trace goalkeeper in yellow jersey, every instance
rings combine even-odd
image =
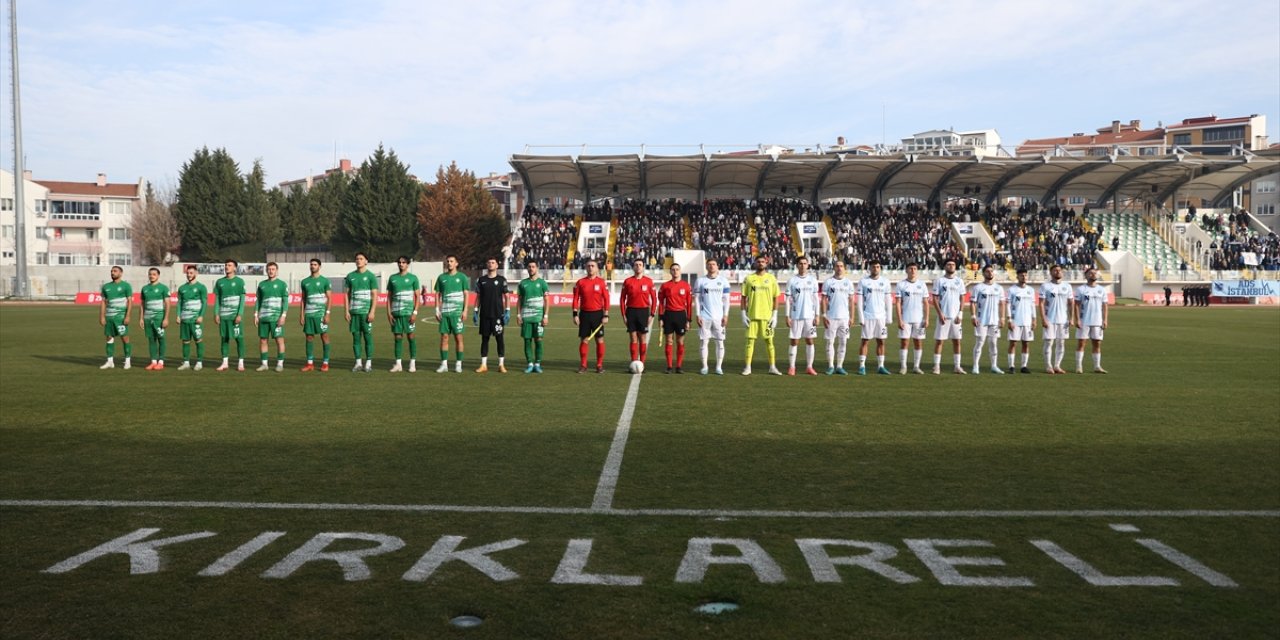
[[[756,339],[764,339],[767,351],[770,375],[782,375],[776,367],[775,352],[773,341],[774,329],[777,323],[777,299],[780,291],[776,278],[771,274],[766,272],[768,261],[766,257],[760,255],[755,262],[755,272],[744,278],[742,285],[742,308],[743,320],[746,327],[746,364],[742,375],[750,375],[755,343]]]

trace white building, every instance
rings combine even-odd
[[[988,129],[960,132],[949,130],[934,130],[917,133],[902,139],[902,151],[906,153],[924,154],[929,155],[994,156],[999,154],[1001,141],[999,134],[995,129]]]
[[[99,174],[96,182],[33,181],[28,173],[24,181],[26,244],[29,265],[133,265],[136,257],[129,226],[133,208],[144,202],[145,182],[141,179],[136,183],[108,183],[105,174]],[[14,179],[12,172],[0,171],[0,265],[14,265],[16,261],[16,215]]]

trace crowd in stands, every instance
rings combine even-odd
[[[1027,204],[1015,209],[1006,206],[985,208],[978,214],[994,238],[997,248],[996,256],[975,254],[970,258],[981,266],[990,263],[1001,267],[1010,265],[1030,269],[1046,269],[1056,264],[1068,268],[1094,265],[1094,252],[1099,248],[1104,228],[1086,229],[1085,224],[1073,209],[1056,207],[1041,209],[1036,204]],[[962,214],[976,214],[975,205],[967,208]],[[953,219],[960,212],[952,212]]]
[[[857,268],[873,260],[878,260],[885,269],[894,270],[904,269],[908,263],[916,263],[923,269],[941,269],[948,258],[964,264],[962,248],[954,242],[950,227],[941,216],[921,205],[899,205],[883,206],[862,202],[835,203],[826,211],[832,219],[835,236],[835,254],[842,257],[843,261]]]
[[[1257,267],[1266,270],[1280,269],[1280,239],[1274,231],[1262,236],[1249,227],[1247,213],[1228,213],[1225,217],[1222,213],[1201,215],[1200,225],[1212,238],[1208,251],[1209,268],[1213,270],[1233,270],[1245,267],[1243,253],[1254,253],[1257,260]]]
[[[535,259],[544,269],[563,268],[569,244],[576,238],[577,231],[572,216],[553,207],[542,211],[528,204],[522,214],[512,248],[513,268],[520,269],[529,258]]]
[[[743,200],[705,200],[701,203],[685,203],[684,210],[690,221],[692,246],[704,252],[707,259],[715,259],[722,268],[728,270],[748,268],[753,260],[746,213],[747,205]]]
[[[636,258],[643,259],[649,268],[664,267],[666,257],[674,249],[684,249],[683,203],[677,200],[641,201],[628,199],[622,203],[616,213],[617,236],[614,251],[614,268],[626,270]]]

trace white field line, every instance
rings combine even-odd
[[[611,509],[620,471],[624,452],[634,413],[642,375],[633,375],[617,425],[612,443],[599,479],[592,504],[592,510],[599,511]],[[653,318],[650,318],[649,329],[645,334],[646,347],[651,333]]]
[[[393,504],[254,502],[224,501],[124,500],[22,500],[0,499],[0,507],[19,508],[55,508],[198,509],[384,512],[559,515],[599,515],[629,517],[744,518],[808,519],[1032,519],[1055,518],[1280,518],[1280,510],[1135,509],[999,510],[906,510],[816,511],[718,509],[632,509],[565,507]]]

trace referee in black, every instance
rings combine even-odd
[[[498,273],[498,259],[488,258],[486,265],[486,272],[476,281],[475,290],[477,294],[476,311],[481,339],[481,363],[476,373],[486,373],[488,369],[489,340],[492,336],[496,341],[498,358],[498,371],[506,374],[504,328],[509,319],[509,313],[507,305],[507,280]]]

